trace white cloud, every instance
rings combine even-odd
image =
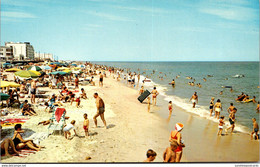
[[[111,20],[118,21],[134,21],[134,20],[124,17],[110,14],[98,12],[88,11],[90,12],[86,12],[89,14],[100,17]]]
[[[8,11],[2,11],[1,14],[2,17],[15,18],[35,18],[37,17],[29,13],[24,12],[20,12]]]
[[[213,15],[229,20],[246,21],[254,19],[257,19],[258,14],[259,14],[257,10],[255,8],[249,7],[247,5],[245,1],[240,0],[236,2],[236,1],[233,2],[232,0],[230,1],[217,0],[209,6],[205,8],[200,8],[199,10],[200,12],[208,14]]]
[[[129,7],[119,6],[115,6],[115,8],[117,8],[125,10],[130,10],[143,12],[156,13],[169,13],[169,11],[159,8],[149,7]]]

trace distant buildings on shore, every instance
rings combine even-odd
[[[7,42],[6,41],[5,46],[0,46],[0,57],[1,61],[5,61],[20,60],[35,60],[52,61],[54,60],[53,55],[54,54],[46,53],[39,53],[34,51],[34,47],[29,43],[31,42]]]

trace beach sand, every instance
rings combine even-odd
[[[143,162],[146,158],[146,150],[151,149],[157,152],[157,156],[154,162],[163,162],[162,154],[169,145],[169,140],[170,131],[174,129],[175,123],[180,122],[184,124],[184,128],[182,134],[185,145],[181,162],[255,162],[259,161],[259,141],[250,141],[250,135],[242,133],[229,134],[225,136],[217,137],[218,124],[211,121],[186,112],[174,105],[171,121],[167,123],[165,118],[159,116],[159,112],[164,112],[168,115],[167,103],[162,100],[158,100],[158,106],[152,107],[151,113],[147,113],[147,104],[141,104],[137,99],[139,90],[128,87],[123,83],[115,81],[111,76],[104,79],[104,87],[94,86],[82,86],[86,91],[89,99],[81,101],[82,108],[76,108],[74,102],[72,107],[67,102],[65,105],[67,115],[71,118],[65,122],[69,123],[72,119],[76,120],[76,130],[80,137],[75,137],[71,140],[67,140],[62,136],[58,135],[51,135],[39,144],[46,147],[46,148],[25,158],[13,157],[5,159],[3,157],[1,163],[52,163],[81,162],[85,163],[90,162]],[[100,96],[104,100],[106,107],[105,117],[109,128],[105,129],[100,118],[98,118],[98,124],[99,128],[93,128],[94,124],[93,117],[96,112],[95,101],[93,97],[93,92],[98,92]],[[37,125],[38,121],[48,120],[51,114],[45,113],[40,107],[36,110],[40,116],[31,117],[23,126],[25,129],[29,129],[35,132],[47,132],[47,126]],[[87,112],[90,123],[90,137],[84,139],[83,122],[83,114]],[[51,94],[59,90],[55,89],[47,93]],[[85,160],[86,157],[91,157],[91,160]]]
[[[125,86],[125,85],[110,78],[105,78],[104,84],[103,88],[96,86],[82,86],[86,91],[89,99],[81,101],[82,108],[76,108],[74,102],[72,107],[69,103],[65,103],[67,114],[70,118],[67,123],[74,119],[76,123],[75,127],[79,137],[75,137],[71,140],[67,140],[62,136],[58,135],[51,135],[39,144],[47,147],[35,154],[30,155],[25,158],[13,157],[5,159],[2,159],[2,163],[13,163],[17,162],[22,163],[42,163],[49,162],[53,163],[70,162],[143,162],[146,158],[146,152],[148,149],[152,149],[156,151],[158,155],[154,162],[163,162],[162,155],[165,148],[169,146],[169,134],[166,122],[153,113],[153,109],[150,114],[147,111],[147,104],[142,104],[137,100],[138,94],[137,90]],[[93,117],[96,112],[95,101],[93,97],[93,92],[98,92],[100,97],[104,100],[106,107],[105,116],[108,127],[106,130],[100,118],[98,118],[98,124],[99,128],[93,128],[94,124]],[[22,127],[37,132],[47,132],[47,126],[37,125],[38,122],[44,120],[48,120],[51,114],[46,114],[39,106],[36,110],[39,116],[30,117],[30,119]],[[87,112],[90,123],[90,137],[84,139],[83,122],[83,114]],[[58,89],[47,92],[51,94]],[[92,158],[89,160],[84,160],[88,156]]]

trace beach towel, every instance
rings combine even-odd
[[[59,122],[61,118],[61,117],[66,110],[64,109],[66,108],[57,108],[55,114],[55,118],[57,122]]]
[[[7,119],[1,120],[1,126],[4,126],[2,127],[7,126],[15,126],[17,124],[22,124],[26,122],[29,118],[11,118]]]
[[[46,139],[49,135],[47,132],[37,132],[39,133],[34,133],[30,136],[27,138],[24,139],[27,140],[33,140],[33,144],[34,143],[38,145],[40,145],[40,142]]]
[[[35,154],[37,151],[27,148],[22,148],[24,149],[18,150],[19,154],[20,155],[18,155],[14,153],[10,154],[13,156],[20,157],[20,158],[24,158],[31,154]],[[1,154],[1,159],[5,157],[6,155],[5,154]]]

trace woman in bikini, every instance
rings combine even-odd
[[[156,99],[159,94],[157,90],[156,91],[156,87],[155,86],[151,93],[152,95],[152,99],[153,105],[156,105]]]
[[[171,132],[171,134],[169,140],[170,142],[175,141],[177,141],[178,145],[177,149],[173,151],[176,153],[176,158],[175,162],[180,162],[182,155],[183,151],[182,151],[185,146],[182,142],[182,137],[180,132],[181,132],[183,128],[183,124],[177,123],[175,126],[175,130]]]
[[[209,110],[210,108],[210,116],[212,116],[214,105],[214,97],[212,97],[210,103]]]
[[[219,119],[220,112],[222,109],[222,105],[220,99],[218,99],[214,107],[215,109],[215,118]]]
[[[24,140],[21,135],[22,134],[19,134],[24,132],[24,130],[22,130],[22,125],[20,124],[16,124],[15,127],[14,135],[12,139],[16,149],[18,150],[23,148],[27,146],[28,147],[31,149],[38,151],[42,150],[40,149],[43,148],[45,147],[42,147],[41,147],[35,144],[34,144],[32,140]]]

